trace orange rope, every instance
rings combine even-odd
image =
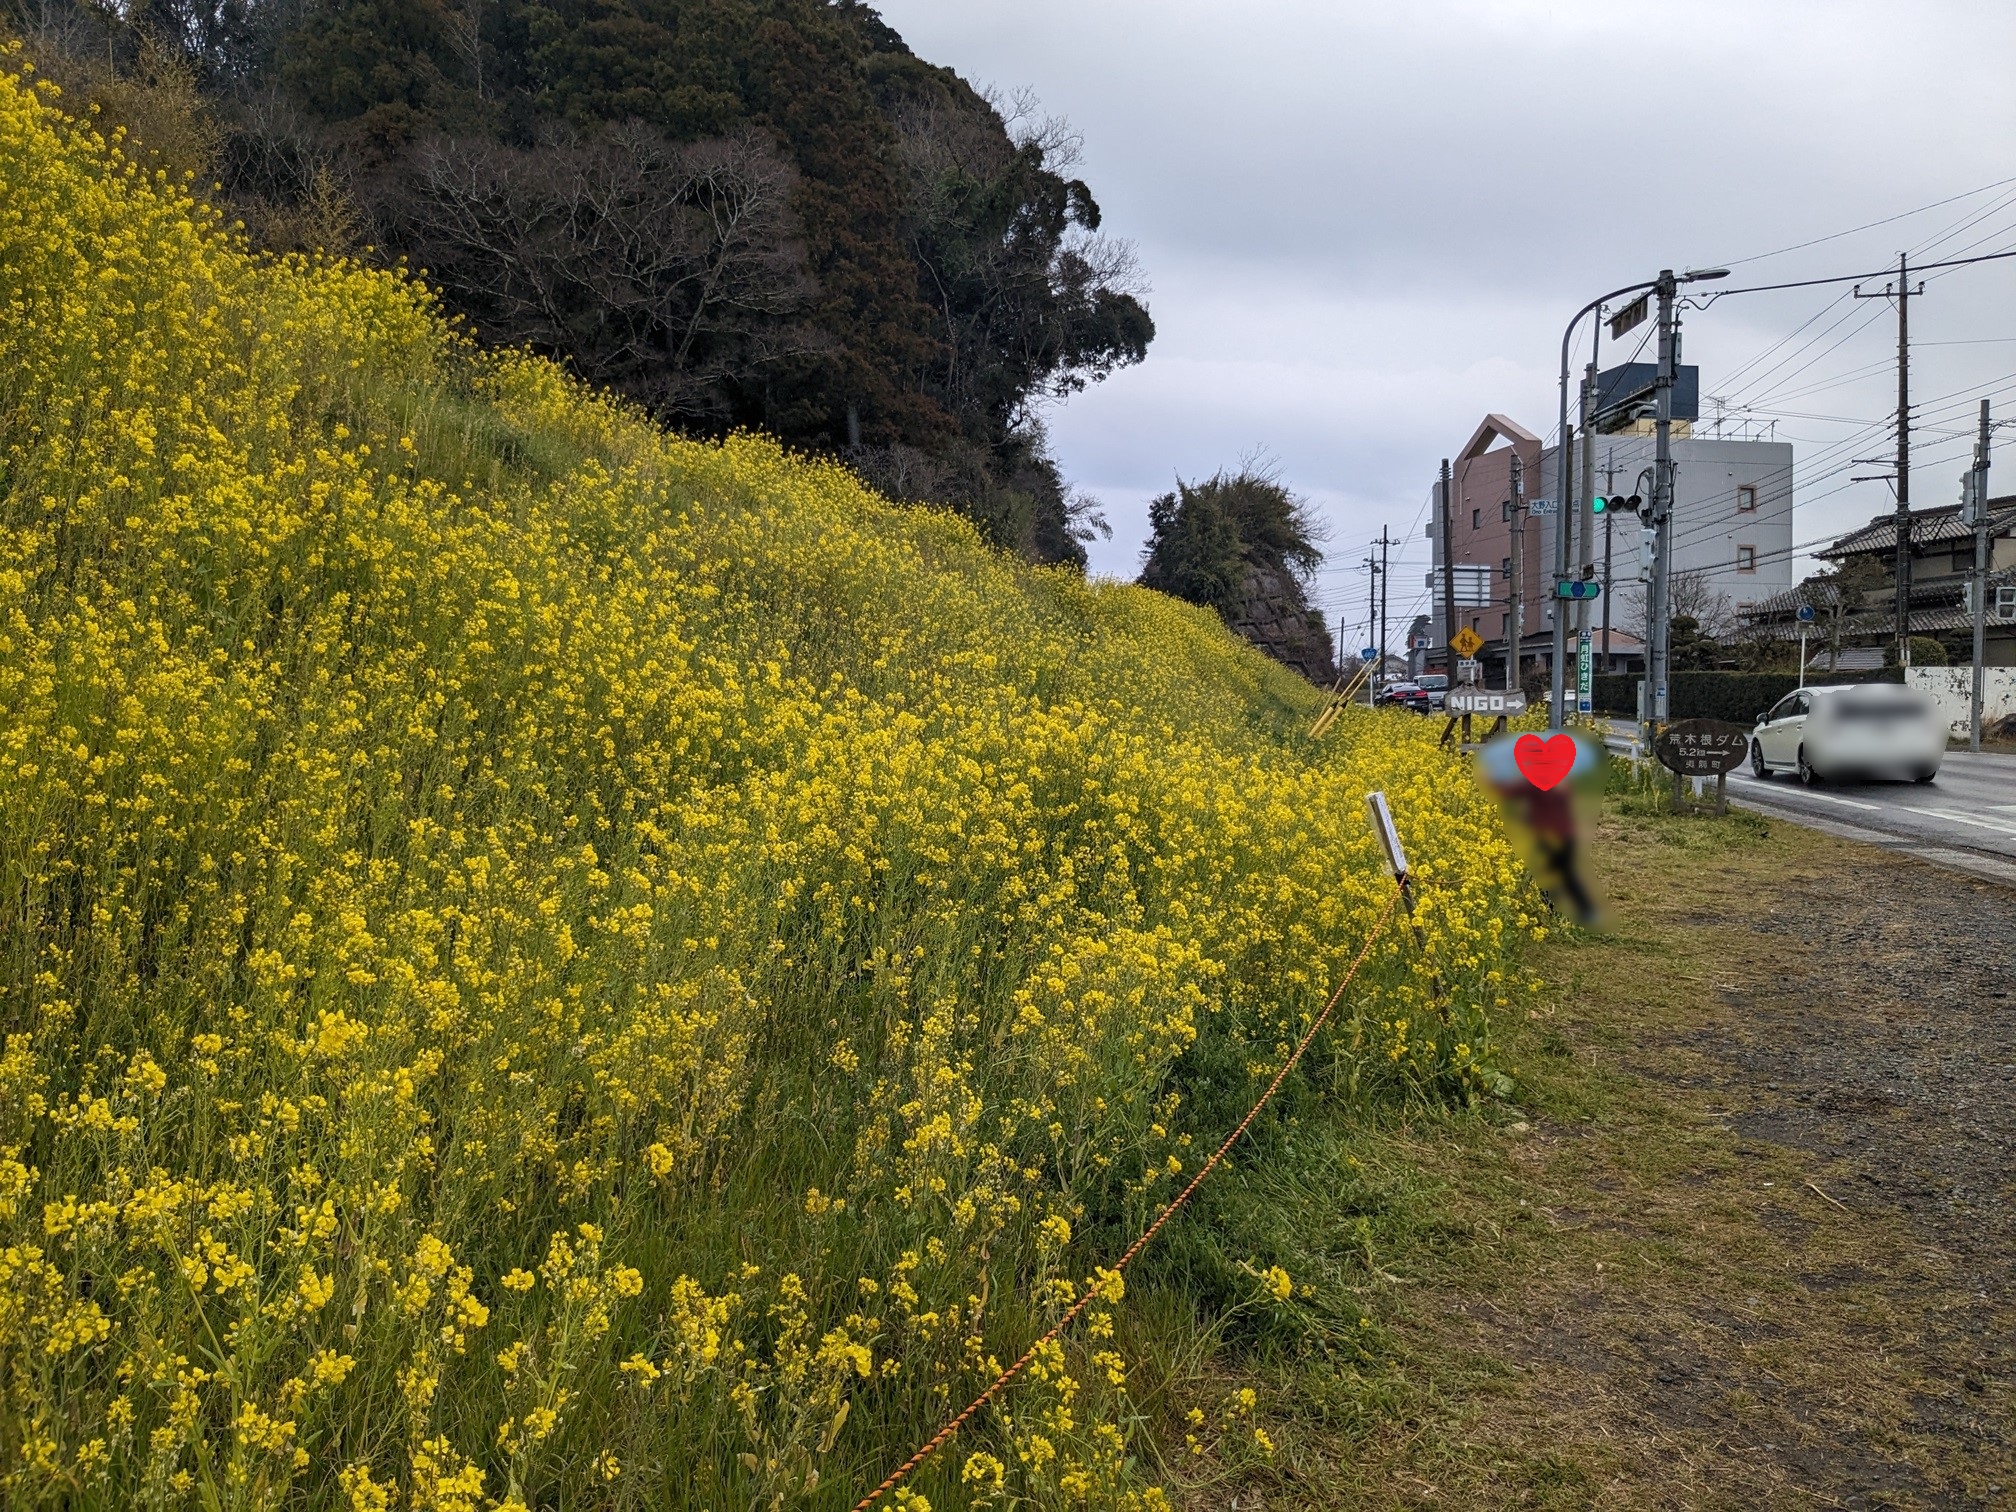
[[[1403,894],[1398,888],[1386,904],[1360,950],[1313,1023],[1251,1109],[1193,1176],[1189,1184],[1163,1208],[1152,1224],[1130,1245],[1107,1274],[1119,1275],[1187,1201],[1266,1106],[1337,1007],[1342,996],[1380,938]],[[916,1452],[855,1505],[854,1512],[863,1512],[904,1480],[935,1451],[952,1438],[965,1423],[1023,1370],[1044,1346],[1060,1335],[1105,1289],[1104,1280],[1094,1282],[1063,1315],[1014,1362]]]

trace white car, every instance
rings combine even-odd
[[[1947,731],[1930,697],[1895,683],[1809,687],[1786,695],[1757,721],[1751,738],[1751,770],[1760,779],[1768,779],[1775,770],[1794,770],[1806,784],[1850,777],[1900,777],[1927,783],[1937,775],[1947,745]]]

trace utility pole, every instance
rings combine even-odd
[[[1676,275],[1670,269],[1662,270],[1655,284],[1658,312],[1658,366],[1655,387],[1655,453],[1652,516],[1655,533],[1655,557],[1647,607],[1650,693],[1647,710],[1647,726],[1641,733],[1644,748],[1650,750],[1658,728],[1669,715],[1669,610],[1672,534],[1670,524],[1673,496],[1671,441],[1672,400],[1678,365],[1678,335],[1675,322]]]
[[[1387,625],[1389,570],[1389,548],[1392,543],[1386,526],[1382,524],[1382,535],[1378,542],[1380,549],[1380,560],[1378,582],[1378,627],[1379,669],[1382,677],[1388,656]]]
[[[1367,678],[1368,706],[1376,702],[1375,690],[1384,670],[1383,636],[1377,634],[1380,620],[1380,598],[1382,566],[1379,558],[1368,556],[1363,563],[1368,572],[1368,605],[1367,638],[1372,644],[1376,660]]]
[[[1572,508],[1573,428],[1563,423],[1555,460],[1555,544],[1554,585],[1550,585],[1549,602],[1551,614],[1549,728],[1559,730],[1565,723],[1566,706],[1567,618],[1565,602],[1559,595],[1558,583],[1569,576],[1573,559],[1572,523],[1576,517]]]
[[[1973,513],[1974,535],[1972,684],[1970,710],[1970,752],[1980,752],[1984,699],[1985,635],[1989,578],[1989,506],[1988,481],[1991,429],[1989,399],[1980,400],[1979,425],[1968,504]]]
[[[1523,636],[1523,463],[1515,447],[1511,453],[1508,508],[1510,524],[1510,551],[1508,637],[1505,690],[1509,692],[1520,690],[1520,665]]]
[[[1615,511],[1614,505],[1605,509],[1604,554],[1602,586],[1602,636],[1601,643],[1603,668],[1606,674],[1612,669],[1611,654],[1613,531]],[[1615,465],[1613,455],[1606,452],[1605,463],[1605,496],[1607,501],[1614,493]]]
[[[1451,466],[1447,458],[1441,462],[1439,500],[1444,572],[1442,588],[1443,643],[1447,660],[1446,672],[1451,690],[1456,686],[1455,652],[1451,644],[1456,630],[1456,614],[1453,581],[1454,558],[1452,488]]]
[[[1583,442],[1580,458],[1580,483],[1577,510],[1580,551],[1580,575],[1586,581],[1594,577],[1593,501],[1594,473],[1593,421],[1597,384],[1596,341],[1592,341],[1592,356],[1586,368],[1580,399],[1580,426]],[[1585,690],[1580,681],[1581,662],[1589,640],[1591,611],[1587,600],[1576,603],[1577,661],[1578,670],[1577,709],[1581,713],[1581,701],[1585,692],[1592,695],[1590,711],[1593,715],[1593,683]],[[1609,589],[1606,582],[1603,590],[1606,616]],[[1596,340],[1600,342],[1601,320],[1596,325]]]
[[[1898,398],[1896,424],[1896,532],[1895,613],[1898,665],[1910,666],[1911,519],[1909,501],[1910,423],[1908,309],[1909,299],[1923,292],[1922,280],[1915,291],[1909,286],[1907,254],[1899,253],[1899,276],[1894,288],[1888,284],[1879,293],[1864,295],[1858,286],[1852,291],[1855,299],[1895,297],[1898,319],[1898,353],[1897,364]]]

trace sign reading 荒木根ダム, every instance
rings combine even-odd
[[[1706,776],[1729,773],[1739,768],[1747,757],[1751,732],[1746,727],[1726,721],[1706,719],[1680,721],[1662,731],[1654,743],[1654,752],[1660,763],[1668,769],[1684,776]]]

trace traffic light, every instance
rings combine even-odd
[[[1612,495],[1610,496],[1594,496],[1592,500],[1592,512],[1597,515],[1615,512],[1626,512],[1635,513],[1640,509],[1642,501],[1639,495]]]
[[[1600,515],[1606,513],[1608,506],[1608,500],[1603,496],[1595,496],[1592,501],[1592,510],[1594,514]]]

